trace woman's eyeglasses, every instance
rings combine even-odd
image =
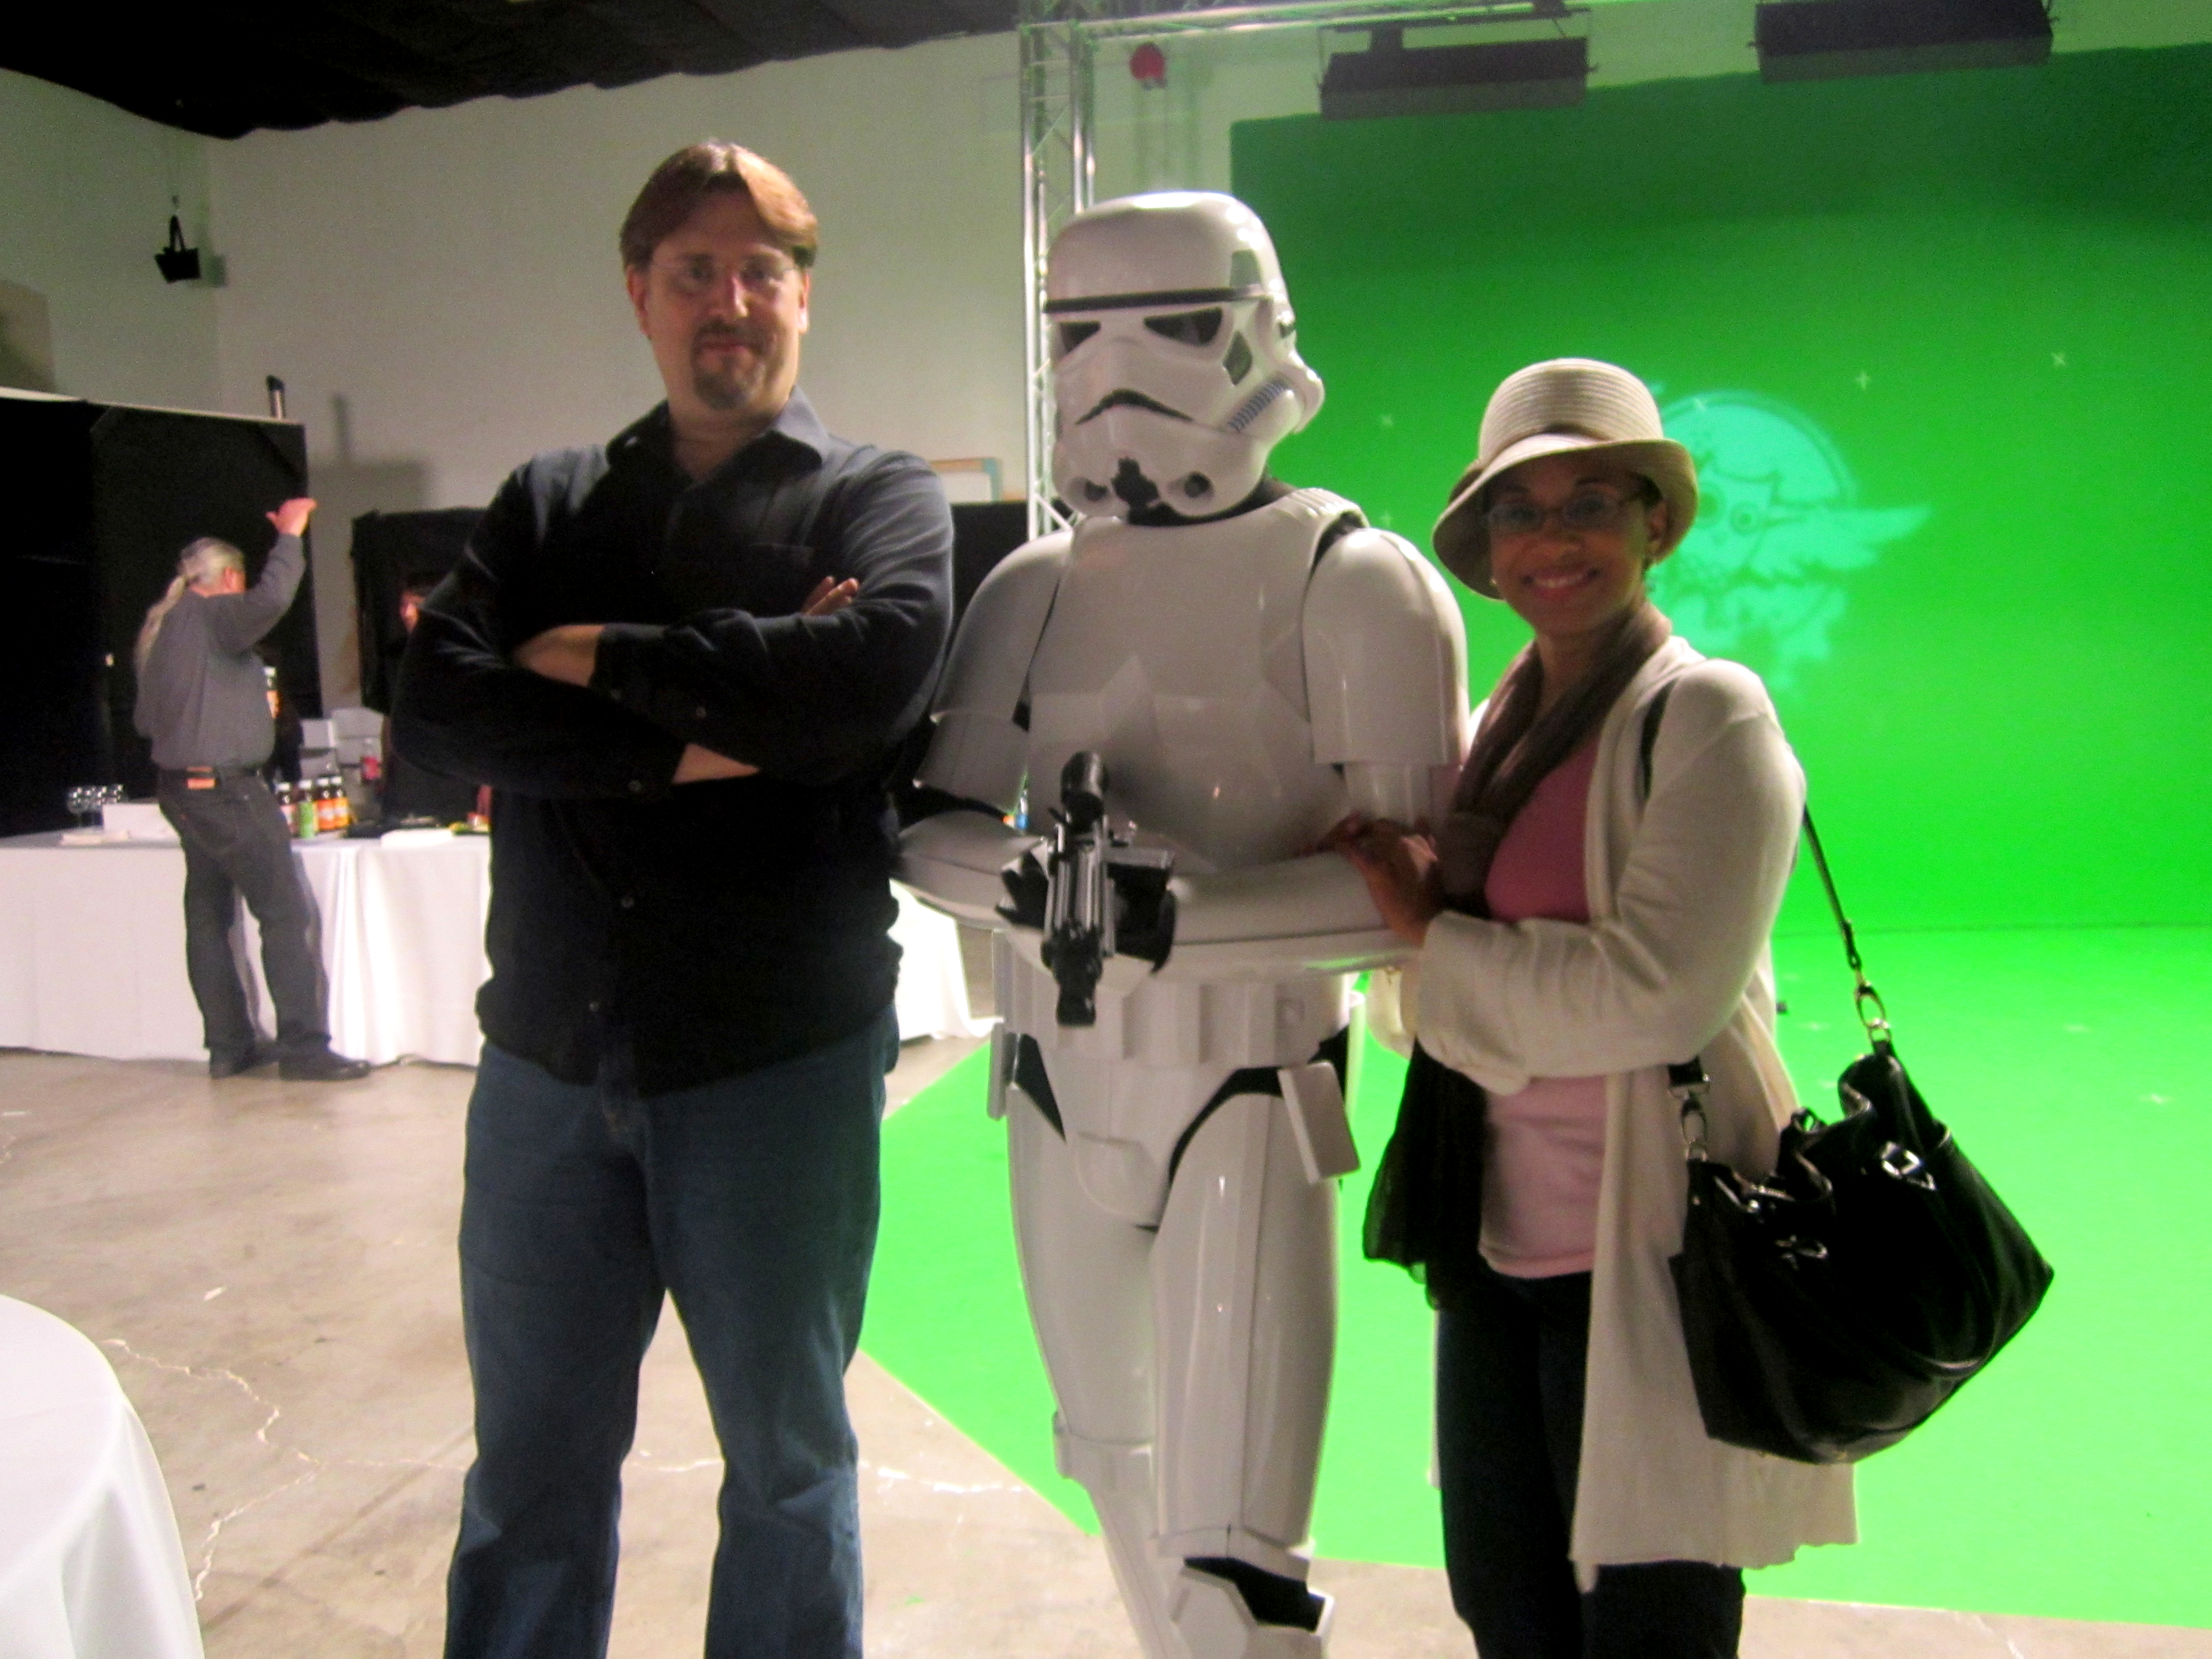
[[[1643,496],[1629,496],[1601,487],[1590,486],[1577,489],[1562,506],[1550,509],[1522,498],[1495,502],[1484,511],[1484,520],[1492,536],[1523,538],[1538,534],[1554,515],[1563,528],[1570,532],[1584,532],[1609,529],[1618,522],[1624,508],[1649,498]]]

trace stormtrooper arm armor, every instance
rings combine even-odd
[[[1363,528],[1341,538],[1323,554],[1310,586],[1302,620],[1305,666],[1316,760],[1343,767],[1354,811],[1411,824],[1435,819],[1447,804],[1468,742],[1464,622],[1439,573],[1406,541],[1386,532]]]
[[[1028,735],[1020,720],[1031,661],[1052,607],[1071,539],[1064,532],[1027,544],[1003,560],[979,587],[963,619],[936,702],[934,734],[917,781],[948,795],[1010,815],[1018,805],[1026,767]],[[999,872],[1032,838],[984,811],[956,810],[915,823],[903,834],[896,876],[930,904],[973,926],[1004,927],[995,907],[1006,896]]]
[[[1007,896],[1000,872],[1033,838],[1016,831],[1001,821],[975,811],[955,810],[921,821],[903,833],[896,877],[933,907],[973,927],[1000,928],[1006,925],[996,908]]]
[[[1316,760],[1341,767],[1354,812],[1410,823],[1432,820],[1449,795],[1468,740],[1464,623],[1440,575],[1401,538],[1365,528],[1342,537],[1322,555],[1309,586],[1302,617],[1305,676]],[[1181,878],[1171,884],[1178,904],[1175,945],[1163,977],[1234,977],[1273,972],[1343,972],[1402,959],[1405,950],[1383,925],[1357,871],[1336,854],[1324,854],[1244,870]]]

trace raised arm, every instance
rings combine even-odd
[[[403,660],[392,710],[393,742],[410,759],[437,772],[546,798],[654,798],[671,788],[685,743],[602,696],[517,666],[508,655],[517,643],[516,586],[540,539],[527,468],[508,478],[480,524],[459,565],[425,601]]]
[[[258,642],[282,618],[292,604],[305,571],[304,533],[317,503],[305,497],[289,500],[266,515],[277,532],[276,540],[254,586],[239,593],[206,596],[211,639],[216,647],[227,652],[243,652]]]
[[[793,781],[826,784],[873,763],[923,713],[950,630],[951,521],[939,484],[927,465],[910,456],[887,455],[843,486],[830,506],[837,576],[858,584],[849,605],[830,613],[763,617],[734,608],[702,612],[673,626],[613,623],[601,630],[590,684],[609,706],[634,712],[672,737]]]

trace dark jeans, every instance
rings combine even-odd
[[[1455,1607],[1473,1632],[1480,1659],[1735,1659],[1740,1634],[1744,1590],[1741,1570],[1699,1562],[1668,1561],[1600,1567],[1594,1591],[1579,1594],[1569,1552],[1582,1435],[1590,1295],[1588,1273],[1535,1279],[1511,1279],[1481,1267],[1473,1275],[1461,1304],[1440,1316],[1437,1340],[1437,1430],[1446,1560]]]
[[[188,977],[203,1017],[205,1044],[216,1059],[243,1059],[253,1050],[257,1035],[232,944],[240,898],[242,895],[259,927],[263,969],[276,1015],[278,1043],[286,1053],[307,1053],[328,1047],[325,984],[315,940],[318,916],[293,854],[290,829],[268,787],[255,775],[223,775],[212,788],[189,789],[179,774],[162,773],[156,794],[164,816],[179,835],[185,859],[185,906]]]
[[[878,1145],[885,1072],[896,1057],[896,1021],[888,1008],[864,1031],[807,1055],[713,1084],[641,1100],[629,1081],[626,1049],[613,1048],[599,1085],[573,1085],[487,1044],[469,1110],[460,1245],[465,1328],[476,1398],[477,1459],[466,1479],[459,1537],[448,1580],[448,1659],[596,1659],[605,1652],[614,1590],[622,1464],[634,1437],[639,1368],[667,1292],[672,1297],[703,1382],[725,1464],[706,1634],[709,1659],[859,1659],[863,1595],[857,1505],[857,1446],[844,1408],[843,1375],[857,1346],[878,1214]]]

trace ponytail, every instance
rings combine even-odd
[[[133,652],[137,672],[143,677],[159,634],[167,617],[190,589],[210,580],[225,569],[245,570],[245,557],[234,546],[212,537],[198,538],[187,545],[179,556],[178,573],[161,597],[150,607],[142,625]]]

